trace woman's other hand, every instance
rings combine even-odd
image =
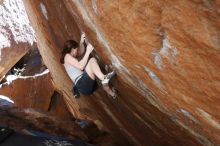
[[[81,35],[80,43],[83,43],[85,41],[86,37],[84,31]]]
[[[90,53],[94,50],[94,47],[89,43],[87,47],[87,52]]]

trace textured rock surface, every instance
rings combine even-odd
[[[88,137],[80,126],[73,122],[66,120],[62,120],[45,112],[35,110],[28,108],[24,108],[22,109],[14,107],[4,106],[0,105],[1,112],[0,110],[1,119],[0,124],[10,126],[10,127],[15,129],[20,130],[28,128],[34,130],[45,132],[52,135],[57,135],[61,136],[76,139],[74,138],[79,138],[84,140],[88,140]]]
[[[0,81],[4,75],[8,72],[15,63],[20,60],[34,44],[35,40],[35,37],[33,28],[31,27],[27,16],[23,5],[22,0],[9,0],[1,2],[0,9]]]
[[[17,79],[13,80],[7,82],[2,84],[0,90],[0,95],[3,95],[8,97],[12,100],[13,100],[16,107],[25,108],[33,108],[38,109],[43,111],[47,111],[49,107],[52,95],[53,95],[54,89],[53,85],[52,84],[50,74],[47,72],[45,75],[27,76],[18,77]],[[10,75],[9,74],[8,78],[13,78],[16,76]]]
[[[72,0],[67,1],[39,0],[32,1],[24,0],[28,14],[36,31],[38,44],[40,51],[45,63],[51,72],[54,83],[57,90],[64,94],[65,100],[72,114],[77,117],[81,117],[92,119],[98,126],[108,130],[121,145],[220,145],[220,117],[219,112],[220,78],[218,74],[220,70],[220,58],[219,54],[220,50],[220,1],[204,1],[200,0],[186,1],[156,1],[150,0],[140,1],[124,0],[116,1],[86,0],[84,1]],[[97,51],[106,64],[111,64],[117,70],[118,76],[115,83],[118,87],[120,96],[117,101],[113,101],[107,97],[101,89],[91,97],[84,97],[78,100],[72,100],[70,90],[72,86],[59,61],[60,54],[62,45],[64,41],[70,38],[79,39],[79,31],[85,31],[90,41],[95,47]]]

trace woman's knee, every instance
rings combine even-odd
[[[96,58],[92,57],[93,58],[90,58],[87,65],[86,66],[86,70],[89,70],[87,69],[92,70],[92,68],[91,68],[94,63],[98,63],[97,62]]]
[[[89,62],[93,62],[97,63],[97,61],[95,57],[93,57],[89,59]]]

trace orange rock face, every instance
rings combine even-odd
[[[38,77],[39,76],[33,77],[35,76],[25,77],[21,77],[13,81],[6,83],[2,84],[2,86],[0,89],[0,94],[8,97],[12,100],[14,101],[14,105],[17,107],[24,108],[31,108],[46,111],[48,110],[54,90],[49,73],[46,74]]]
[[[40,52],[46,64],[50,71],[57,90],[64,94],[66,102],[72,114],[76,116],[92,119],[98,126],[108,130],[120,145],[220,145],[220,116],[219,114],[220,78],[218,74],[220,70],[220,3],[217,1],[204,1],[200,0],[186,1],[155,1],[151,0],[139,1],[126,0],[114,1],[99,1],[95,0],[87,1],[77,1],[73,0],[65,1],[52,1],[38,0],[34,1],[24,0],[25,6],[36,33]],[[60,54],[62,45],[64,41],[71,38],[78,39],[80,30],[86,32],[90,42],[94,45],[98,54],[106,64],[111,64],[116,70],[118,74],[116,81],[113,83],[119,90],[119,97],[117,101],[110,100],[101,89],[91,97],[83,97],[78,100],[73,100],[70,90],[72,85],[63,68],[59,61]]]

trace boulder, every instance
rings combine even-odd
[[[201,145],[208,146],[220,144],[220,123],[219,106],[220,102],[218,98],[220,94],[220,78],[218,74],[220,70],[220,58],[219,54],[220,38],[220,3],[217,1],[204,1],[200,0],[186,1],[152,1],[154,0],[136,1],[123,0],[117,1],[99,1],[93,0],[89,1],[63,0],[58,1],[48,0],[24,0],[26,10],[36,32],[37,40],[40,52],[45,63],[50,71],[56,89],[64,95],[66,103],[70,111],[74,116],[97,121],[97,126],[102,128],[108,130],[117,141],[119,145]],[[59,62],[60,55],[64,41],[68,39],[74,39],[79,40],[79,36],[81,31],[85,32],[89,40],[95,47],[97,54],[105,64],[116,70],[118,75],[113,85],[116,86],[119,92],[119,97],[116,101],[111,99],[100,89],[90,97],[83,97],[77,100],[72,97],[71,89],[73,85],[64,70],[63,66]]]
[[[3,77],[20,59],[27,53],[29,49],[36,45],[36,41],[33,28],[31,26],[25,11],[24,6],[21,0],[16,1],[14,0],[9,0],[5,1],[1,1],[0,10],[0,41],[1,39],[0,46],[0,82]]]

